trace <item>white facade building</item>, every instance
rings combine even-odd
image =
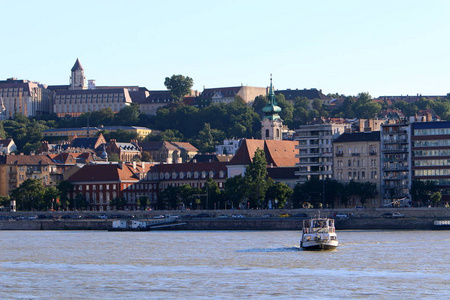
[[[46,85],[26,80],[19,80],[15,78],[10,78],[4,81],[0,81],[0,112],[2,116],[2,119],[8,119],[13,118],[16,113],[19,113],[27,117],[40,115],[49,113],[51,108],[51,91],[48,90]]]
[[[318,124],[302,125],[296,131],[294,139],[299,143],[297,147],[300,150],[298,156],[299,160],[298,165],[299,169],[297,173],[300,183],[304,183],[314,177],[319,179],[332,178],[333,170],[333,147],[332,142],[347,130],[350,130],[351,125],[345,122],[339,123],[335,123],[331,121],[326,122],[323,120]]]

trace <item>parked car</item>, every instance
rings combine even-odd
[[[392,217],[395,218],[403,218],[404,216],[405,215],[397,212],[393,212],[395,213],[392,213]]]
[[[348,215],[344,213],[336,213],[335,218],[341,219],[348,218]]]
[[[108,216],[104,214],[102,215],[98,215],[98,218],[101,219],[108,219]]]
[[[156,215],[152,216],[152,219],[164,219],[165,217],[165,215]]]
[[[294,215],[291,217],[300,218],[308,218],[308,215],[305,213],[299,213]]]
[[[287,217],[291,217],[291,215],[287,213],[282,214],[278,215],[278,217],[286,218]]]
[[[232,218],[244,218],[246,217],[241,214],[234,214],[233,213]]]
[[[217,218],[222,219],[227,219],[230,217],[227,215],[222,214],[218,216],[217,217]]]
[[[212,217],[210,215],[205,213],[202,213],[197,215],[193,216],[196,218],[208,218]]]
[[[403,218],[404,216],[403,214],[396,212],[394,213],[385,213],[380,216],[383,218]]]
[[[271,214],[265,214],[260,217],[265,218],[270,218],[274,216]]]

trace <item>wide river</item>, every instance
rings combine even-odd
[[[301,251],[298,244],[301,232],[293,231],[164,231],[142,232],[68,231],[0,231],[0,299],[337,299],[342,298],[377,299],[450,299],[450,231],[338,231],[340,246],[334,251]]]

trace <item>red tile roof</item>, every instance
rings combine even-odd
[[[256,151],[258,148],[264,150],[266,159],[268,164],[278,167],[282,167],[295,166],[299,159],[294,156],[299,152],[295,147],[298,143],[297,141],[289,141],[281,140],[283,141],[271,140],[263,140],[245,139],[233,158],[229,164],[239,164],[244,165],[249,164],[252,160]]]
[[[45,165],[55,165],[55,163],[48,157],[44,155],[8,155],[6,156],[5,157],[5,164],[10,165],[16,164],[19,165],[40,165],[38,164]]]
[[[77,172],[68,178],[68,181],[73,182],[84,182],[88,181],[93,182],[97,182],[101,181],[105,182],[134,181],[138,181],[138,179],[133,171],[132,166],[128,165],[122,165],[121,169],[118,164],[97,164],[95,165],[86,165]]]

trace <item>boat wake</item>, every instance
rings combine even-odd
[[[239,250],[237,252],[257,253],[272,252],[296,252],[301,250],[301,248],[299,247],[297,247],[293,247],[272,248],[255,248],[251,249]]]

